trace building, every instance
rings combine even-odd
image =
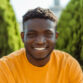
[[[58,18],[59,18],[63,8],[60,4],[60,0],[54,0],[54,6],[50,8],[55,14]]]

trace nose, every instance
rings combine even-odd
[[[45,44],[46,42],[46,41],[45,37],[41,36],[38,36],[36,39],[36,43],[39,44]]]

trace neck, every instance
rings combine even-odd
[[[26,54],[27,58],[31,64],[35,65],[36,66],[41,67],[47,64],[50,58],[50,56],[49,56],[46,58],[41,60],[37,60],[35,59],[31,56],[27,54],[27,56]]]

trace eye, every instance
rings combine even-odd
[[[45,34],[46,37],[52,37],[53,36],[53,32],[49,31],[46,31]]]
[[[37,34],[33,32],[29,32],[27,35],[27,37],[32,38],[36,37],[37,35]]]

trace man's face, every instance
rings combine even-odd
[[[47,58],[50,54],[54,48],[55,44],[55,36],[56,36],[55,32],[55,28],[56,24],[50,20],[46,19],[41,19],[37,18],[35,19],[31,19],[25,22],[24,25],[24,34],[23,32],[24,36],[21,38],[23,38],[24,44],[27,54],[27,55],[31,56],[35,59],[40,60]]]

